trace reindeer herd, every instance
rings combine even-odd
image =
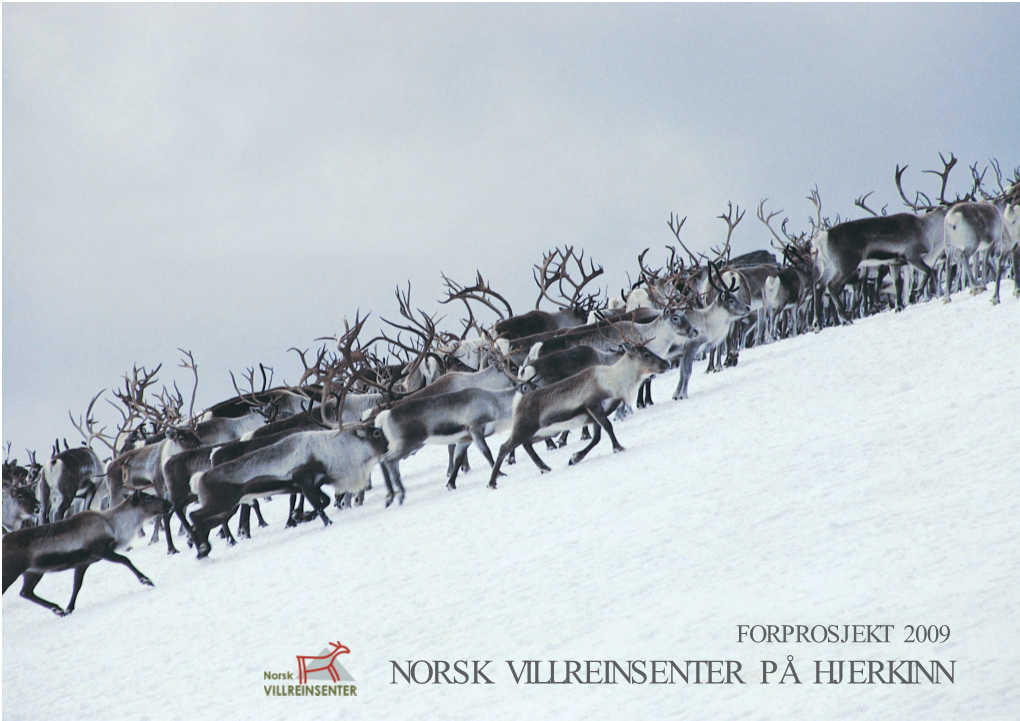
[[[569,431],[582,429],[585,443],[568,460],[578,464],[608,434],[615,452],[623,451],[610,418],[652,404],[650,378],[671,368],[680,369],[673,400],[687,399],[694,359],[707,356],[709,373],[737,364],[740,350],[831,325],[940,296],[946,302],[964,287],[977,294],[994,278],[993,306],[999,302],[1002,277],[1011,273],[1015,294],[1020,295],[1020,168],[1006,186],[997,162],[992,161],[999,192],[985,192],[983,174],[972,165],[973,188],[966,196],[946,200],[947,177],[957,161],[952,154],[940,172],[942,189],[936,202],[920,192],[910,201],[901,184],[905,169],[896,168],[896,185],[911,213],[874,212],[863,195],[855,204],[870,215],[851,221],[823,217],[817,188],[809,197],[816,211],[808,229],[796,234],[761,202],[757,212],[782,260],[766,249],[731,259],[730,240],[746,211],[728,206],[726,240],[708,253],[693,253],[680,238],[685,219],[671,214],[668,225],[676,241],[662,266],[654,269],[640,253],[636,280],[612,298],[592,283],[605,271],[569,246],[545,254],[532,273],[539,291],[535,309],[520,314],[478,274],[470,287],[445,277],[446,297],[439,302],[466,310],[460,333],[438,330],[436,317],[412,306],[409,287],[396,290],[400,321],[383,320],[387,330],[370,339],[362,338],[368,315],[344,322],[344,334],[324,339],[314,358],[294,347],[304,371],[295,384],[272,385],[273,371],[260,364],[261,386],[252,367],[241,384],[232,376],[237,395],[195,414],[198,368],[190,351],[183,351],[181,366],[195,374],[189,406],[176,386],[152,395],[158,370],[134,367],[114,395],[121,420],[114,436],[95,426],[96,395],[75,425],[85,439],[82,447],[55,444],[49,461],[21,466],[7,452],[3,466],[3,590],[24,576],[22,596],[61,615],[72,612],[87,566],[104,559],[128,566],[142,583],[152,583],[116,550],[132,542],[147,519],[156,518],[152,543],[163,529],[168,553],[177,554],[169,524],[174,516],[200,559],[211,553],[210,533],[216,528],[229,545],[236,543],[227,523],[240,511],[237,535],[250,538],[250,513],[264,526],[258,500],[277,494],[290,495],[289,526],[318,518],[328,526],[326,484],[333,487],[337,509],[362,505],[377,464],[385,485],[385,505],[406,501],[399,464],[429,443],[448,446],[447,487],[454,491],[459,475],[469,470],[468,449],[473,445],[491,467],[488,486],[493,490],[520,446],[543,474],[551,470],[534,448],[542,440],[548,450],[564,447]],[[38,597],[33,591],[44,573],[75,568],[74,590],[66,609]],[[488,440],[499,433],[507,437],[494,456]],[[112,456],[103,463],[91,445],[103,444]],[[490,326],[476,318],[476,311],[497,318]]]

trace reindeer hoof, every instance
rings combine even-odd
[[[545,474],[551,472],[551,468],[547,466],[545,466],[540,468],[540,473],[544,475]]]
[[[487,485],[488,488],[492,490],[496,490],[497,489],[497,485],[495,479],[488,484]]]
[[[52,609],[54,614],[59,617],[64,617],[70,614],[72,612],[59,608]]]
[[[147,577],[143,576],[138,579],[141,584],[151,587],[155,587],[154,586],[153,582]]]
[[[621,446],[620,447],[614,448],[612,452],[617,453],[623,452],[627,449]]]
[[[571,458],[568,462],[568,466],[572,466],[577,464],[580,460],[576,455],[571,457]]]
[[[455,483],[449,482],[446,486],[447,490],[450,491],[456,490],[456,486]]]
[[[179,553],[176,549],[172,549],[167,551],[167,555],[176,555]]]
[[[991,305],[994,306],[999,305],[1000,301],[998,297],[993,297],[991,301]]]
[[[211,546],[207,543],[199,544],[197,557],[200,559],[206,557],[210,554],[211,550]]]

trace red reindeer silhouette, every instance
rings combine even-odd
[[[330,642],[329,644],[333,649],[332,653],[324,656],[296,656],[299,668],[299,684],[306,684],[309,672],[315,672],[326,670],[329,674],[333,682],[339,682],[339,673],[333,665],[337,656],[346,653],[350,653],[350,649],[339,643]],[[318,661],[324,661],[325,663],[316,667],[308,666],[309,662],[315,662]]]

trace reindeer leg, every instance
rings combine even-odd
[[[456,446],[456,452],[454,458],[454,462],[453,469],[446,486],[448,490],[456,490],[456,478],[460,469],[460,467],[466,454],[469,443],[458,443]]]
[[[181,527],[178,536],[182,533],[187,533],[188,541],[189,546],[193,546],[195,542],[194,539],[194,532],[191,525],[188,522],[185,515],[185,506],[180,506],[173,509],[173,513],[177,515]]]
[[[223,521],[220,532],[220,537],[226,539],[227,546],[231,547],[236,545],[236,540],[230,531],[228,523],[229,521],[229,516],[228,519]],[[230,517],[232,517],[232,513]]]
[[[575,465],[581,461],[588,453],[593,448],[601,441],[601,425],[596,424],[594,430],[593,437],[590,443],[572,456],[567,465]]]
[[[258,524],[260,528],[268,527],[268,523],[264,519],[260,511],[259,502],[253,498],[251,505],[254,512],[258,520]],[[263,500],[269,500],[272,498],[270,496]]]
[[[387,486],[387,497],[385,505],[387,508],[391,505],[395,497],[398,499],[398,505],[402,505],[405,497],[405,492],[400,475],[399,468],[399,460],[381,463]]]
[[[41,598],[34,593],[34,589],[42,579],[43,574],[38,572],[26,571],[23,577],[23,586],[19,596],[25,599],[42,606],[52,611],[59,616],[63,616],[67,613],[56,604]]]
[[[313,509],[315,514],[323,521],[324,527],[327,527],[333,523],[324,512],[325,507],[329,506],[329,499],[327,495],[321,491],[320,484],[328,479],[324,477],[318,482],[313,478],[305,478],[300,476],[294,480],[305,495]]]
[[[493,467],[488,486],[491,489],[496,489],[497,485],[496,480],[501,466],[503,462],[516,446],[512,437],[501,445]]]
[[[238,528],[238,538],[251,539],[250,528],[251,506],[247,503],[241,504]]]
[[[290,502],[287,522],[285,528],[296,527],[297,523],[295,512],[295,507],[297,503],[297,493],[290,493]]]
[[[158,516],[157,519],[154,523],[153,531],[149,541],[149,545],[156,544],[159,540],[159,533],[162,526],[161,520]]]
[[[996,266],[995,288],[993,297],[990,303],[994,306],[1000,304],[1000,285],[1006,253],[1002,252],[999,257]]]
[[[448,458],[447,478],[451,477],[457,464],[456,459],[456,454],[457,444],[448,444]]]
[[[86,481],[83,485],[85,489],[84,504],[84,509],[89,510],[96,494],[97,490],[96,484],[90,481]]]
[[[211,518],[209,513],[200,508],[191,513],[191,525],[190,530],[192,539],[197,549],[197,558],[201,559],[208,556],[211,551],[211,546],[209,542],[208,536],[211,525]]]
[[[178,553],[172,539],[172,535],[170,527],[170,522],[173,515],[173,508],[172,510],[163,516],[162,517],[162,521],[167,544],[167,555],[174,555]],[[160,517],[157,517],[157,525],[159,522]]]
[[[471,431],[470,430],[472,441],[482,454],[485,459],[490,463],[490,467],[494,466],[495,462],[484,436],[482,432],[476,429]]]
[[[545,438],[546,450],[557,450],[557,445],[554,438]]]
[[[677,387],[673,395],[673,400],[688,399],[688,385],[693,369],[693,363],[696,350],[694,343],[688,343],[685,347],[680,366],[681,366]]]
[[[111,547],[106,553],[102,555],[103,559],[126,566],[133,572],[141,584],[152,587],[154,585],[151,580],[139,571],[128,558],[116,553]]]
[[[85,564],[75,568],[75,573],[74,578],[72,595],[68,604],[64,611],[61,615],[67,615],[74,611],[77,596],[81,588],[84,576],[87,569],[91,564]]]
[[[613,445],[614,453],[622,452],[626,449],[617,441],[611,422],[600,404],[585,408],[589,414],[609,435]]]
[[[531,459],[543,474],[551,471],[552,469],[543,462],[536,452],[531,442],[525,442],[521,444]]]

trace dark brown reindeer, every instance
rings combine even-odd
[[[20,596],[51,610],[59,617],[72,613],[87,567],[100,560],[106,560],[127,566],[143,585],[154,585],[126,557],[117,553],[118,549],[130,543],[145,521],[166,512],[169,503],[163,499],[137,491],[108,511],[86,511],[56,522],[7,534],[3,539],[3,593],[18,577],[25,576]],[[65,609],[36,595],[34,590],[45,573],[67,570],[75,569],[73,592]]]
[[[951,201],[946,200],[945,193],[949,174],[958,160],[952,154],[948,161],[940,154],[944,166],[942,171],[923,171],[939,176],[942,181],[938,204],[933,203],[924,193],[916,192],[914,201],[908,200],[901,183],[903,174],[908,166],[896,167],[896,184],[904,204],[924,216],[907,213],[864,218],[840,223],[828,228],[819,227],[811,240],[819,282],[814,293],[816,331],[822,324],[822,292],[827,292],[841,324],[852,323],[842,297],[844,287],[862,264],[909,264],[922,273],[921,289],[927,288],[933,276],[932,264],[945,250],[944,220],[948,206],[955,202],[972,199],[973,194]],[[902,310],[901,275],[897,272],[896,310]]]

